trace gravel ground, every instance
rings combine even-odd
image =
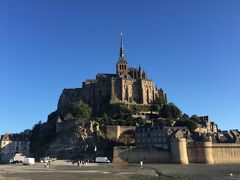
[[[64,161],[60,161],[51,164],[50,168],[45,168],[43,164],[38,163],[33,166],[13,165],[0,165],[0,180],[44,180],[48,179],[55,180],[69,180],[67,179],[75,180],[79,179],[83,180],[87,179],[108,180],[132,180],[130,179],[146,180],[151,179],[156,180],[161,179],[165,180],[170,179],[177,179],[196,180],[200,179],[207,180],[214,179],[218,180],[225,179],[240,179],[240,165],[235,164],[231,165],[216,165],[194,164],[187,165],[169,164],[144,164],[143,168],[136,164],[117,165],[111,164],[88,164],[87,166],[77,167],[76,165],[68,164]]]

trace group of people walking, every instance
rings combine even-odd
[[[44,164],[44,167],[49,168],[50,164],[50,161],[46,161]]]
[[[78,160],[77,165],[79,167],[83,166],[87,166],[87,161]]]

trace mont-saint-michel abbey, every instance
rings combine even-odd
[[[240,179],[240,85],[239,81],[240,53],[240,1],[215,0],[199,1],[160,0],[118,1],[48,0],[34,1],[33,0],[0,1],[0,77],[1,81],[0,100],[0,180],[77,180],[81,179],[100,180],[219,180]]]
[[[64,89],[63,93],[59,103],[62,104],[61,100],[62,101],[67,101],[67,99],[71,100],[73,98],[84,101],[86,103],[92,106],[99,104],[104,104],[108,103],[112,104],[116,103],[133,104],[151,104],[155,99],[160,98],[167,99],[166,95],[162,89],[157,89],[153,81],[149,79],[147,75],[140,65],[138,68],[133,68],[128,66],[128,63],[124,55],[124,48],[122,36],[121,37],[120,50],[119,57],[116,64],[116,73],[112,74],[101,73],[97,74],[95,80],[87,80],[82,83],[82,88],[72,89]]]
[[[147,75],[140,65],[136,68],[129,67],[124,52],[123,39],[121,34],[119,58],[116,61],[116,72],[112,74],[100,73],[96,74],[96,79],[85,80],[82,84],[82,88],[64,89],[59,98],[56,111],[48,115],[47,122],[35,124],[32,130],[26,130],[18,134],[7,133],[1,136],[1,162],[4,163],[27,156],[31,156],[37,159],[43,159],[43,157],[52,157],[65,160],[70,159],[74,162],[81,159],[88,162],[97,161],[97,157],[103,157],[109,162],[118,164],[129,163],[176,163],[180,164],[199,163],[213,164],[226,163],[240,163],[240,132],[236,129],[225,131],[220,130],[215,122],[211,121],[210,117],[206,115],[202,116],[194,115],[190,116],[184,113],[173,103],[169,103],[166,94],[162,89],[158,89],[154,83]]]

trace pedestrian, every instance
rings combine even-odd
[[[140,164],[141,168],[143,165],[143,161],[141,159]]]
[[[44,165],[46,169],[47,168],[49,167],[49,163],[47,162],[46,161]]]

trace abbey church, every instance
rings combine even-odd
[[[123,103],[126,104],[145,104],[143,105],[151,104],[155,99],[160,97],[165,99],[166,95],[162,89],[157,89],[152,80],[148,79],[147,74],[142,70],[140,66],[136,68],[129,67],[126,59],[124,55],[123,39],[121,35],[120,51],[118,60],[116,64],[116,73],[112,74],[100,73],[96,75],[96,79],[91,80],[87,80],[82,83],[82,88],[68,89],[64,89],[59,100],[58,105],[59,106],[65,105],[69,102],[78,101],[83,101],[91,106],[105,104]]]

